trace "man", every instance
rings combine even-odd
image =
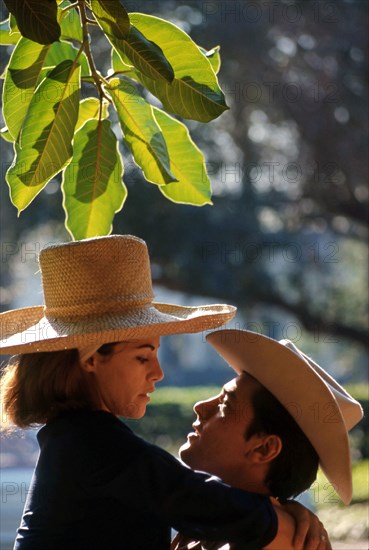
[[[187,442],[181,447],[179,453],[182,460],[193,469],[206,471],[221,478],[225,482],[235,487],[275,497],[282,502],[308,489],[315,479],[319,465],[344,503],[348,505],[352,496],[352,487],[350,453],[347,431],[353,427],[362,417],[362,407],[332,378],[314,362],[289,341],[278,342],[264,336],[247,331],[235,330],[219,330],[208,335],[207,340],[239,375],[225,385],[219,395],[196,404],[194,408],[198,420],[193,424],[194,432],[189,434]],[[174,550],[206,550],[234,548],[224,542],[216,544],[199,541],[191,541],[178,535],[171,544]]]

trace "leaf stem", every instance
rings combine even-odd
[[[81,20],[83,33],[83,48],[86,54],[91,72],[91,74],[98,92],[101,103],[103,98],[107,99],[111,104],[111,99],[106,95],[103,89],[102,84],[104,80],[98,72],[96,68],[91,49],[90,44],[90,39],[87,26],[89,22],[86,14],[86,10],[84,0],[78,0],[78,6],[80,13]]]

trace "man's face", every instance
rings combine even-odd
[[[245,474],[245,457],[250,449],[251,440],[245,441],[245,432],[253,419],[254,415],[251,399],[254,392],[260,385],[255,379],[246,373],[243,373],[226,384],[218,395],[207,400],[196,403],[194,409],[197,415],[197,421],[193,424],[194,432],[188,434],[187,442],[180,448],[179,454],[182,461],[194,469],[205,471],[220,477],[226,482],[236,485],[235,480],[242,474],[242,478]]]

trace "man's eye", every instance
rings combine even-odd
[[[148,362],[148,359],[147,358],[142,356],[138,356],[137,359],[140,363],[144,364],[144,363]]]

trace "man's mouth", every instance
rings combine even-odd
[[[195,422],[192,426],[194,430],[194,431],[188,434],[188,437],[200,437],[201,433],[200,429],[200,424]]]

